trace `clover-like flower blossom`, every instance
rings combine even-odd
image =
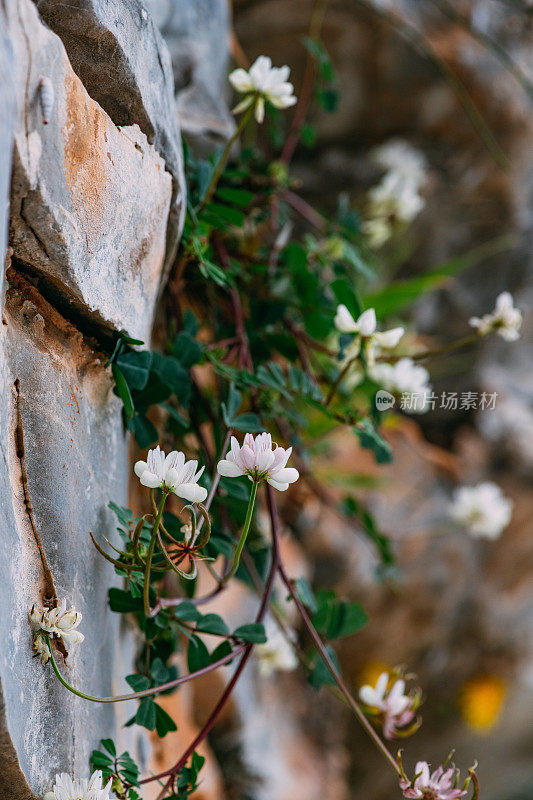
[[[247,96],[233,109],[233,113],[240,113],[255,104],[255,117],[258,123],[262,123],[264,119],[265,107],[265,100],[278,109],[285,109],[295,104],[297,100],[293,93],[295,88],[288,80],[290,69],[287,65],[280,68],[273,67],[270,57],[259,56],[248,72],[241,68],[234,70],[229,76],[229,80],[234,89],[238,92]]]
[[[272,443],[271,434],[265,432],[255,436],[247,432],[241,447],[235,437],[231,436],[231,446],[226,458],[218,462],[217,470],[223,477],[238,477],[247,474],[253,482],[258,482],[264,479],[272,486],[280,491],[284,491],[300,477],[297,469],[285,466],[292,452],[292,447],[285,449]]]
[[[505,497],[497,484],[489,481],[470,487],[466,486],[460,487],[454,492],[453,500],[449,510],[451,518],[457,523],[465,527],[474,538],[481,538],[496,539],[508,525],[512,515],[513,503],[510,499]]]
[[[45,794],[43,800],[116,800],[115,795],[110,793],[112,781],[111,777],[105,786],[103,786],[102,770],[96,770],[89,779],[81,779],[77,778],[73,779],[66,773],[57,774],[55,784],[53,790]]]
[[[34,605],[29,614],[30,625],[34,634],[33,648],[44,664],[49,660],[49,652],[44,638],[45,634],[60,641],[68,648],[84,641],[84,635],[76,629],[82,619],[82,614],[73,607],[67,610],[66,599],[62,598],[56,607],[50,610]]]
[[[403,775],[400,779],[400,786],[404,797],[416,800],[458,800],[467,793],[466,789],[457,787],[457,772],[452,766],[446,770],[441,764],[432,774],[428,763],[423,760],[416,764],[414,780],[410,781]]]
[[[375,688],[368,685],[362,686],[359,692],[360,699],[373,715],[379,715],[383,726],[384,737],[390,740],[395,738],[403,732],[406,736],[419,726],[419,722],[407,732],[406,728],[415,720],[416,711],[420,703],[420,692],[411,695],[405,693],[405,680],[401,679],[395,681],[389,690],[389,676],[387,672],[383,672],[379,677]]]
[[[179,451],[172,451],[165,458],[165,454],[158,446],[153,450],[149,450],[146,461],[137,461],[134,467],[135,474],[139,477],[141,484],[150,488],[160,488],[167,493],[172,492],[178,496],[190,502],[203,502],[207,496],[207,490],[197,484],[204,470],[204,466],[197,472],[198,461],[194,460],[187,461],[183,452]]]
[[[337,329],[342,333],[352,333],[357,335],[355,346],[350,348],[350,357],[356,357],[363,346],[368,364],[373,367],[376,358],[383,349],[389,350],[397,346],[404,333],[404,327],[398,327],[382,332],[376,331],[377,324],[375,310],[371,308],[365,311],[355,320],[348,309],[343,303],[337,307],[334,323]]]
[[[268,617],[265,623],[265,633],[267,637],[267,641],[256,646],[255,650],[258,661],[258,669],[261,676],[266,678],[271,677],[276,671],[292,671],[297,667],[298,661],[293,648],[278,626],[272,618]]]
[[[417,364],[409,357],[400,358],[394,365],[384,362],[375,364],[370,371],[371,377],[385,389],[394,394],[410,393],[420,398],[422,402],[413,404],[411,409],[417,413],[423,413],[429,409],[428,399],[431,393],[431,386],[429,382],[430,375],[426,368]]]
[[[396,225],[410,223],[424,207],[425,202],[420,192],[426,176],[425,160],[422,154],[413,148],[406,141],[394,140],[373,151],[372,156],[376,163],[387,170],[379,183],[368,193],[368,219],[363,223],[362,230],[368,238],[370,246],[378,249],[390,238]]]
[[[512,295],[508,292],[503,292],[497,297],[495,309],[492,313],[484,315],[483,318],[473,317],[469,320],[469,324],[473,327],[477,329],[479,334],[483,336],[487,335],[492,332],[498,333],[501,337],[507,341],[516,341],[520,336],[520,332],[523,316],[521,311],[514,307],[514,303]]]

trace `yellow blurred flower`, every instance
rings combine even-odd
[[[498,720],[507,691],[506,683],[499,677],[494,675],[481,675],[473,678],[464,685],[460,695],[459,702],[461,713],[468,725],[480,733],[488,733],[494,727]]]

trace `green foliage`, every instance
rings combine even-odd
[[[89,760],[92,770],[101,770],[104,784],[111,778],[113,779],[112,790],[116,790],[118,785],[124,789],[128,800],[136,800],[140,796],[134,791],[134,787],[139,787],[139,768],[127,750],[118,756],[116,747],[112,739],[101,739],[100,744],[100,749],[93,750]]]
[[[362,421],[354,430],[360,441],[362,447],[373,452],[378,464],[383,464],[390,463],[393,459],[392,450],[390,446],[377,432],[371,420],[367,418]]]

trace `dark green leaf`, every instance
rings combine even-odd
[[[237,638],[241,639],[244,641],[257,644],[265,643],[267,639],[263,625],[259,623],[249,623],[241,626],[235,630],[233,635]]]
[[[125,681],[130,685],[134,692],[145,691],[151,687],[151,681],[147,676],[139,674],[133,674],[126,676]]]
[[[139,707],[135,716],[135,722],[139,725],[148,729],[149,730],[153,730],[156,726],[156,708],[152,697],[145,697],[140,702]]]
[[[305,578],[301,577],[296,580],[296,591],[299,599],[312,613],[316,612],[317,606],[314,594],[309,584]]]
[[[140,599],[132,597],[129,591],[122,590],[118,588],[114,587],[109,590],[109,602],[111,610],[120,613],[124,613],[141,610],[143,605]]]
[[[117,754],[115,745],[112,739],[107,738],[100,741],[101,746],[105,748],[109,752],[114,759]]]
[[[202,617],[197,623],[197,630],[206,633],[222,635],[229,635],[229,629],[223,619],[217,614],[210,613]]]
[[[245,190],[233,188],[218,188],[216,193],[217,197],[226,202],[239,206],[244,207],[248,206],[254,197],[253,193]]]
[[[123,354],[119,355],[115,362],[120,369],[127,382],[130,389],[140,390],[144,389],[148,381],[151,363],[152,363],[152,353],[146,350],[137,352],[132,350]]]
[[[162,738],[169,732],[177,730],[177,725],[167,712],[158,704],[154,702],[155,712],[155,725],[158,736]]]
[[[376,431],[372,422],[368,419],[364,419],[354,430],[360,441],[362,447],[370,450],[374,453],[377,463],[381,464],[390,463],[393,459],[392,450],[390,446]]]
[[[187,655],[189,672],[194,673],[207,666],[211,663],[211,660],[209,652],[204,642],[198,636],[192,636],[189,642]]]
[[[127,382],[123,374],[115,362],[111,365],[113,377],[114,377],[117,392],[124,405],[124,411],[127,417],[131,418],[134,413],[134,406],[129,387]]]

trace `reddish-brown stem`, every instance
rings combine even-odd
[[[352,696],[343,679],[332,660],[310,619],[304,606],[299,598],[293,582],[288,576],[281,561],[278,568],[279,573],[289,592],[295,604],[307,630],[327,668],[361,724],[379,750],[396,772],[399,772],[398,766],[394,758],[388,750]]]
[[[312,225],[320,231],[324,233],[327,227],[327,222],[326,218],[317,212],[314,208],[298,195],[289,190],[286,190],[283,195],[283,199],[297,212]]]
[[[244,652],[234,673],[218,702],[205,724],[180,758],[170,769],[156,775],[144,779],[139,783],[143,784],[169,777],[164,787],[161,796],[172,786],[176,776],[199,745],[209,734],[230,697],[234,687],[243,671],[251,655],[254,645],[250,643],[244,646]],[[267,484],[268,505],[272,523],[272,546],[271,563],[260,606],[256,618],[256,622],[262,622],[268,610],[273,589],[275,577],[280,563],[279,558],[278,536],[277,532],[279,526],[272,488]]]

